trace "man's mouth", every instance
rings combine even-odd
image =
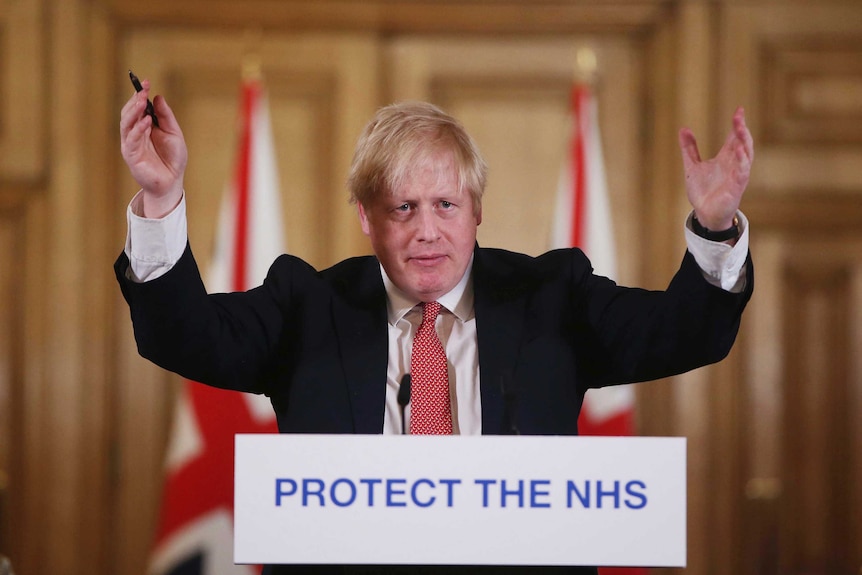
[[[411,262],[417,265],[430,267],[438,264],[444,260],[447,256],[440,254],[429,254],[431,255],[414,256],[410,258]]]

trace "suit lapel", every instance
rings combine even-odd
[[[505,407],[503,392],[504,379],[509,386],[514,385],[514,375],[524,328],[526,300],[523,279],[513,275],[511,269],[505,270],[493,253],[477,248],[474,263],[474,307],[476,316],[480,377],[482,420],[482,434],[503,434]]]
[[[383,429],[388,355],[388,339],[385,291],[376,258],[356,259],[359,269],[339,276],[335,281],[336,291],[340,297],[333,298],[332,319],[335,326],[349,394],[355,433],[364,434],[380,434]]]

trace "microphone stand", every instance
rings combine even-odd
[[[411,387],[411,375],[408,373],[402,377],[397,396],[397,401],[400,408],[402,435],[407,435],[406,425],[405,410],[410,401]]]

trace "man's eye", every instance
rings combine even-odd
[[[448,209],[454,206],[453,205],[451,202],[445,201],[441,201],[441,207],[445,208],[443,209]]]
[[[395,207],[396,211],[405,212],[409,210],[410,208],[409,204],[405,203]]]

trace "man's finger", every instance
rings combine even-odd
[[[141,99],[135,93],[123,107],[121,111],[120,124],[120,131],[121,137],[125,137],[133,127],[142,114]]]
[[[151,120],[147,115],[142,118],[133,120],[121,139],[121,151],[124,157],[127,161],[134,157],[140,157],[143,153],[144,149],[148,144],[149,137],[152,127]]]
[[[741,106],[736,109],[733,119],[734,132],[737,138],[742,141],[745,147],[745,150],[750,159],[753,159],[753,138],[749,129],[745,121],[745,115],[744,110]]]
[[[686,170],[693,165],[701,161],[701,159],[695,138],[691,130],[687,128],[684,128],[679,131],[679,143],[682,154],[683,163]]]
[[[178,122],[172,110],[162,95],[156,95],[153,101],[154,110],[159,120],[160,129],[171,133],[180,134],[182,133]]]

